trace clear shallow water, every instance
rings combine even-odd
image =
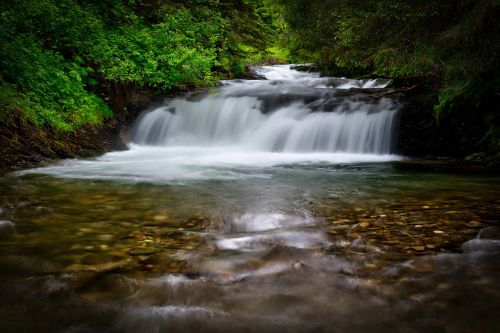
[[[500,238],[498,229],[500,212],[500,177],[492,176],[407,172],[398,168],[399,155],[352,151],[279,151],[245,146],[245,141],[224,144],[216,137],[204,148],[190,140],[181,145],[165,139],[185,137],[167,133],[154,146],[132,145],[130,151],[110,153],[96,159],[66,161],[44,168],[0,176],[0,221],[0,238],[0,332],[269,332],[278,330],[305,332],[496,332],[500,324],[497,314],[500,303]],[[385,85],[379,82],[337,81],[289,71],[287,67],[261,69],[276,80],[321,89],[335,85],[339,91]],[[265,82],[233,82],[221,93],[233,93],[251,84],[261,89]]]
[[[500,213],[499,179],[495,177],[401,172],[394,169],[392,164],[354,164],[342,166],[325,163],[267,168],[267,176],[220,180],[200,180],[168,184],[59,178],[43,175],[9,175],[0,179],[2,219],[13,221],[16,234],[5,234],[0,240],[0,312],[2,332],[67,332],[260,331],[283,329],[290,331],[411,332],[495,332],[498,324],[500,249],[496,241],[476,240],[478,233],[487,226],[498,225]]]

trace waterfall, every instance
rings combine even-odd
[[[375,98],[376,94],[382,92],[389,82],[383,80],[358,80],[322,77],[317,73],[310,73],[294,70],[291,65],[259,67],[255,70],[263,79],[224,81],[215,93],[198,93],[182,98],[171,99],[158,108],[143,113],[130,133],[128,145],[130,150],[109,153],[92,160],[65,160],[59,165],[36,169],[35,172],[73,178],[179,183],[203,180],[267,179],[282,166],[322,163],[337,164],[387,162],[402,159],[392,151],[395,139],[393,135],[398,109],[398,101],[388,98]]]
[[[369,154],[390,154],[394,145],[393,134],[398,107],[397,103],[388,98],[377,99],[372,97],[374,91],[385,88],[388,82],[383,80],[354,80],[334,78],[322,78],[316,73],[297,72],[289,65],[283,66],[265,66],[256,71],[267,79],[226,81],[218,93],[208,94],[193,100],[182,98],[173,99],[164,105],[143,115],[135,126],[130,139],[133,144],[149,146],[204,146],[208,147],[237,146],[244,150],[271,152],[301,153],[324,152],[332,153],[339,152]]]

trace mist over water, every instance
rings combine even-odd
[[[389,82],[385,80],[357,80],[320,77],[318,73],[301,72],[293,69],[292,65],[266,66],[255,69],[264,79],[224,81],[222,87],[217,92],[170,100],[163,105],[142,115],[131,132],[128,151],[110,153],[93,160],[75,160],[65,161],[60,165],[37,169],[37,172],[76,178],[109,179],[165,182],[210,179],[230,179],[267,176],[265,168],[288,164],[381,162],[402,159],[394,153],[395,141],[394,132],[398,110],[398,102],[388,98],[372,98],[373,91],[384,89]]]

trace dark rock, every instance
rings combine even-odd
[[[491,254],[494,253],[500,253],[500,240],[482,239],[474,239],[464,243],[462,247],[464,252],[468,253],[475,252],[483,252]]]
[[[303,72],[318,72],[320,71],[319,68],[313,65],[309,64],[305,64],[301,65],[297,65],[291,66],[291,69]]]
[[[491,226],[483,229],[479,231],[478,238],[481,239],[485,239],[500,240],[500,227]]]
[[[4,220],[0,220],[0,238],[9,236],[13,234],[15,234],[15,224],[10,221]]]

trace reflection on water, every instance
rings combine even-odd
[[[497,332],[500,324],[497,313],[500,305],[500,178],[395,171],[392,164],[402,158],[393,154],[393,131],[399,103],[391,98],[373,98],[373,89],[383,92],[388,82],[377,80],[355,80],[321,77],[316,73],[300,73],[289,65],[259,68],[260,73],[270,80],[227,81],[218,94],[175,100],[143,116],[131,134],[131,149],[90,160],[68,160],[48,167],[0,177],[0,332],[131,333],[156,332],[384,332]]]
[[[249,178],[194,180],[182,183],[160,184],[119,181],[60,179],[44,175],[5,175],[0,183],[0,332],[235,332],[258,332],[282,329],[301,332],[496,332],[500,323],[496,312],[500,304],[500,239],[499,234],[500,190],[498,177],[486,176],[430,174],[395,171],[390,164],[353,164],[349,165],[309,164],[247,170]]]

